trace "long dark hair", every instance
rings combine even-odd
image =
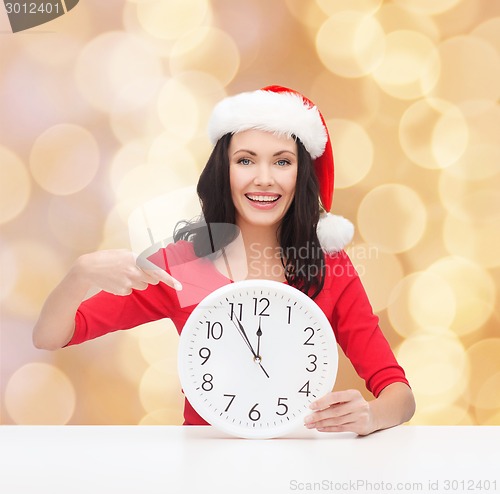
[[[318,182],[313,167],[312,159],[300,140],[296,138],[298,154],[298,167],[296,185],[294,198],[278,230],[278,240],[281,251],[281,258],[287,282],[291,285],[314,298],[318,295],[324,285],[325,265],[324,255],[320,246],[316,231],[320,210],[318,198],[319,190]],[[230,187],[228,150],[232,134],[225,134],[216,144],[198,181],[197,192],[202,206],[203,220],[179,223],[174,234],[174,241],[183,240],[192,240],[196,256],[205,257],[227,245],[235,239],[238,233],[237,228],[222,228],[215,236],[209,225],[234,225],[236,220],[235,208],[232,200]]]

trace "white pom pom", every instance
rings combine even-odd
[[[330,213],[321,214],[317,228],[317,235],[323,250],[328,253],[333,253],[343,250],[352,240],[354,233],[354,227],[352,223],[342,216],[334,215]]]

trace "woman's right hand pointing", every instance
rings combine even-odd
[[[120,250],[111,250],[99,251],[84,255],[79,258],[73,268],[79,276],[93,286],[110,293],[118,295],[128,295],[134,290],[145,290],[150,284],[157,285],[160,281],[177,290],[181,290],[183,285],[164,270],[145,259],[141,259],[140,266],[137,262],[137,257],[132,252],[122,249]]]

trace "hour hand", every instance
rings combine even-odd
[[[259,325],[258,329],[256,333],[257,339],[257,354],[260,358],[260,339],[262,335],[261,324],[261,319],[259,316]]]

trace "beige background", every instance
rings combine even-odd
[[[144,222],[149,221],[156,236],[165,236],[176,220],[193,214],[192,188],[211,150],[205,128],[212,105],[226,95],[275,83],[295,88],[315,101],[328,121],[336,158],[336,189],[333,211],[354,221],[357,233],[349,252],[359,270],[383,328],[411,382],[418,404],[414,424],[500,424],[500,343],[498,299],[500,281],[500,2],[480,0],[257,0],[247,1],[211,0],[82,0],[71,12],[50,23],[23,33],[12,34],[4,10],[0,9],[0,90],[1,424],[179,424],[182,402],[175,368],[177,336],[170,321],[163,321],[56,352],[37,351],[31,344],[31,330],[45,297],[80,254],[97,249],[141,247],[146,242]],[[336,387],[364,387],[344,358]],[[161,224],[150,205],[163,204]]]

